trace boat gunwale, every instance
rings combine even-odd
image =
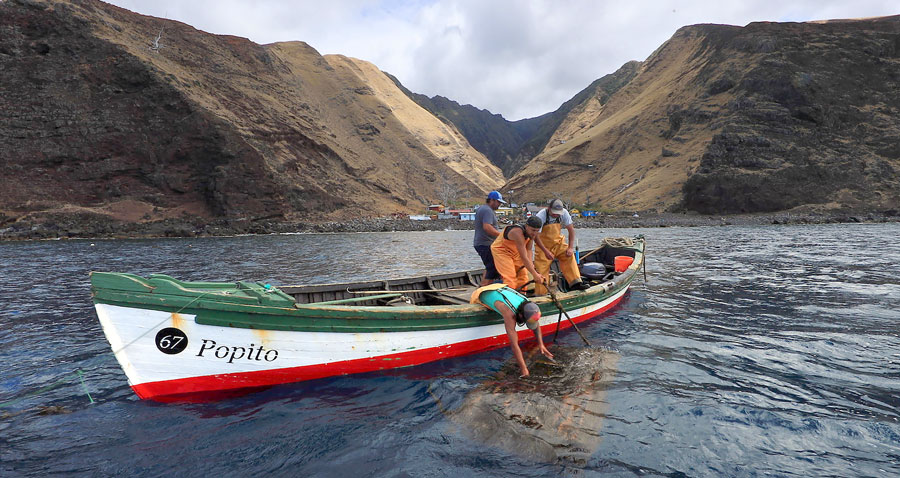
[[[425,282],[455,278],[460,277],[465,277],[471,280],[473,274],[483,272],[483,269],[473,269],[448,273],[434,274],[394,279],[365,281],[359,282],[342,282],[318,284],[277,286],[277,288],[289,294],[318,292],[347,289],[351,291],[358,290],[363,290],[370,287],[387,286],[409,283]],[[434,291],[427,289],[422,289],[412,293],[425,293]],[[391,292],[391,289],[385,289],[385,292]]]
[[[305,331],[339,331],[343,332],[374,331],[440,330],[498,324],[503,320],[481,304],[401,305],[349,305],[306,303],[294,303],[290,308],[271,305],[202,300],[203,291],[191,289],[197,296],[155,294],[150,292],[99,290],[92,285],[93,302],[112,305],[194,315],[196,323],[205,325],[270,330]],[[635,250],[635,259],[625,272],[611,280],[582,291],[558,293],[557,297],[566,311],[600,302],[616,294],[631,284],[644,260],[642,241],[629,249]],[[558,313],[558,309],[548,296],[531,298],[545,315]],[[423,280],[469,276],[473,271],[421,276]],[[414,277],[387,281],[367,281],[354,284],[382,284],[386,282],[415,280],[421,277]],[[314,284],[310,286],[351,286],[355,283],[339,284]],[[250,320],[238,320],[243,316],[250,316]],[[377,321],[387,325],[379,326],[371,322]],[[214,294],[215,298],[222,298],[222,294]],[[421,293],[428,293],[429,289],[423,289]]]

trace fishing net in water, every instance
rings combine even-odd
[[[531,375],[524,379],[519,378],[520,370],[514,358],[507,361],[495,375],[469,391],[458,405],[447,411],[450,420],[461,427],[461,432],[479,442],[532,460],[553,463],[559,462],[583,465],[598,448],[603,437],[603,420],[607,413],[606,390],[614,376],[619,356],[613,351],[592,348],[553,346],[554,361],[545,358],[533,348],[524,353]]]

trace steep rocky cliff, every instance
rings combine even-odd
[[[178,220],[312,222],[420,209],[423,205],[455,196],[479,199],[491,188],[516,189],[516,199],[541,200],[554,196],[611,209],[691,210],[706,213],[756,212],[795,209],[899,209],[900,194],[900,17],[803,23],[754,23],[745,27],[698,25],[682,28],[644,62],[632,62],[593,83],[554,112],[517,122],[442,97],[415,95],[370,63],[337,55],[323,56],[302,41],[260,45],[243,38],[207,34],[184,24],[140,15],[94,0],[0,0],[0,231],[18,228],[15,237],[27,237],[30,225],[51,221],[56,227],[31,236],[45,237],[81,229],[81,234],[114,233],[122,222],[155,224]],[[504,185],[503,172],[514,176]]]
[[[836,208],[898,208],[900,198],[900,16],[871,19],[802,23],[754,23],[745,27],[698,25],[682,28],[641,65],[639,73],[605,102],[589,101],[571,111],[541,153],[504,186],[536,200],[559,194],[572,201],[594,203],[610,209],[685,209],[708,213],[776,211],[799,207]]]
[[[439,198],[442,188],[477,197],[501,184],[502,172],[469,145],[463,136],[408,99],[388,78],[370,63],[338,56],[322,56],[302,42],[257,45],[244,38],[210,35],[181,23],[143,16],[97,1],[9,0],[0,2],[0,160],[0,225],[60,215],[93,215],[128,221],[151,221],[173,217],[319,219],[415,210]]]

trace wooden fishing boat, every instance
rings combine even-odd
[[[91,272],[92,297],[102,328],[133,389],[140,398],[162,401],[198,401],[280,384],[332,376],[410,366],[509,345],[501,317],[483,306],[470,304],[468,298],[481,280],[482,270],[412,278],[339,284],[276,287],[254,282],[219,283],[209,282],[184,282],[159,273],[144,277],[125,273]],[[590,282],[590,289],[556,293],[557,298],[575,324],[595,317],[619,303],[643,264],[644,239],[639,236],[633,239],[607,240],[598,248],[580,255],[581,264],[598,263],[610,269],[618,255],[634,258],[628,269]],[[548,296],[531,298],[542,310],[540,325],[545,335],[570,326],[567,320],[558,321],[559,310]],[[523,327],[519,339],[532,338],[532,333]]]

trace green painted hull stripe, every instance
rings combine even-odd
[[[321,332],[392,332],[437,330],[485,326],[503,323],[502,319],[494,312],[480,306],[417,306],[395,307],[384,306],[293,308],[279,308],[210,302],[179,297],[140,297],[108,291],[97,291],[94,298],[95,303],[194,315],[198,324],[217,326],[273,330]],[[625,288],[628,283],[624,283],[619,287],[608,292],[569,298],[561,300],[567,311],[590,305],[604,300]],[[560,312],[551,302],[538,302],[543,316],[557,316]]]
[[[167,276],[153,275],[146,279],[131,274],[103,273],[94,272],[91,276],[93,301],[100,304],[194,315],[198,324],[214,326],[291,331],[358,333],[425,331],[476,327],[502,324],[502,318],[492,311],[479,305],[405,306],[360,306],[337,304],[295,304],[292,297],[275,288],[267,288],[261,284],[241,282],[235,283],[219,283],[181,282]],[[634,267],[618,278],[614,289],[561,297],[560,301],[567,312],[603,301],[627,288],[637,275],[638,268]],[[557,316],[560,312],[547,296],[532,299],[539,306],[543,316]],[[643,254],[638,250],[639,259],[643,262]]]

